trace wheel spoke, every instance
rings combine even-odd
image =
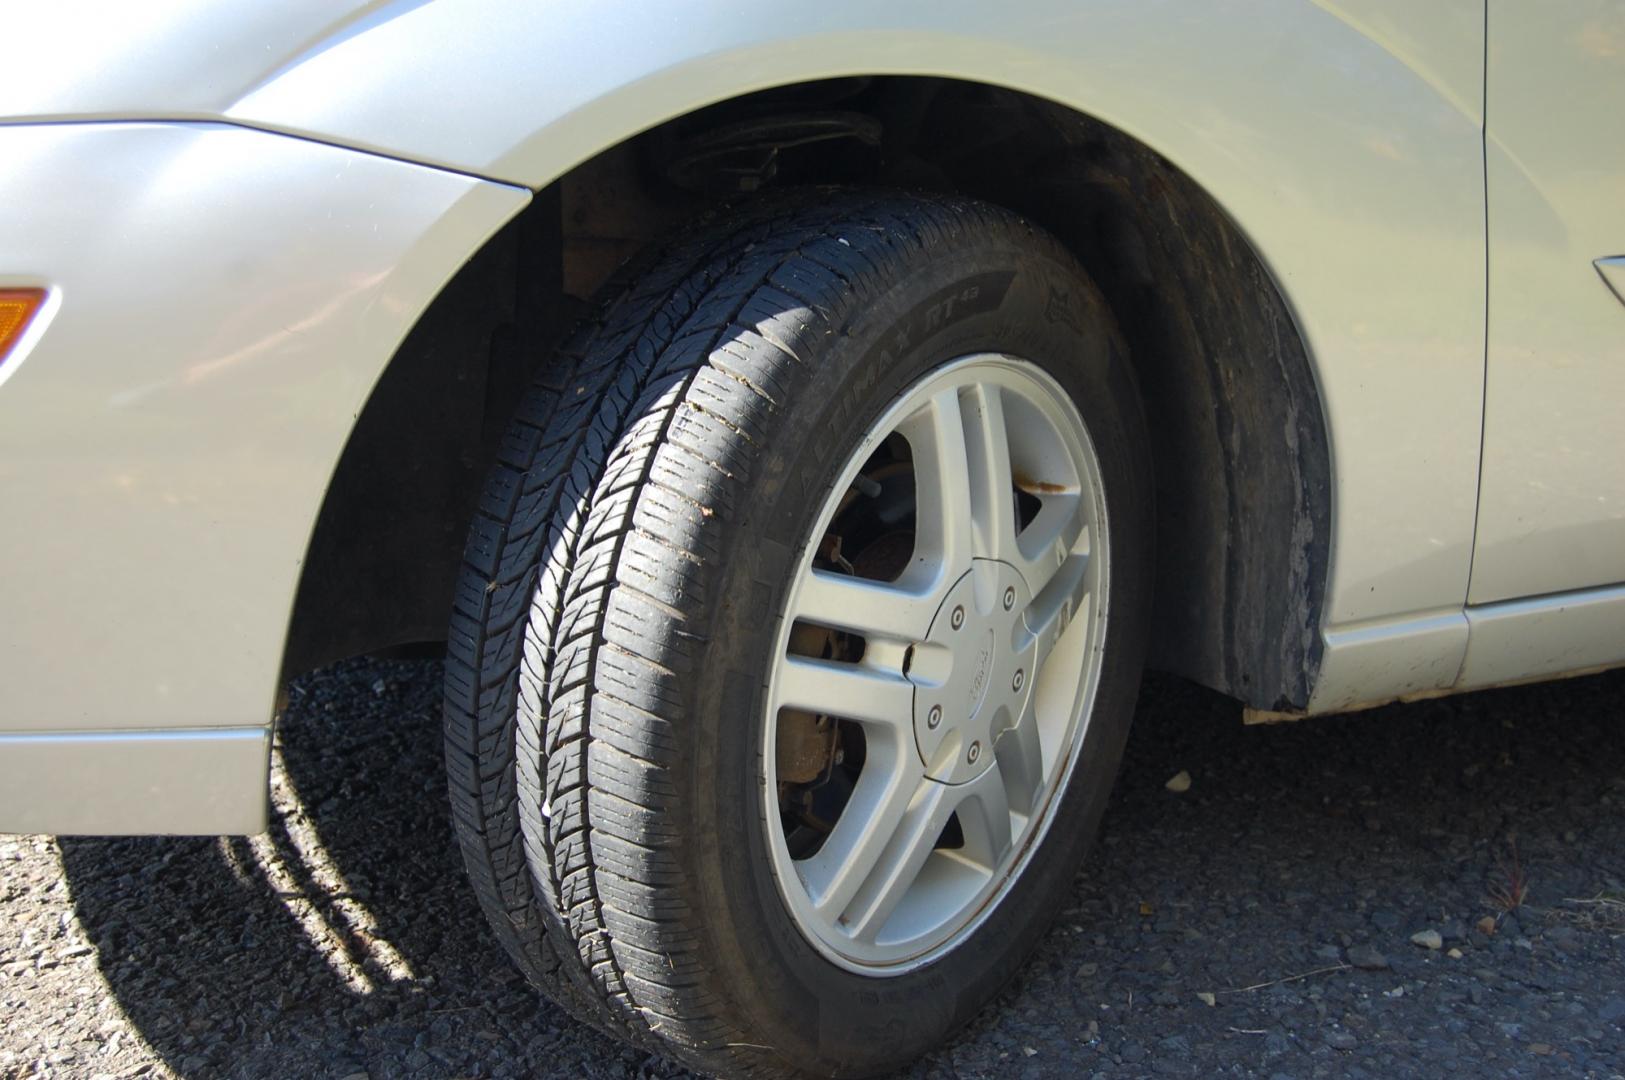
[[[1045,574],[1023,616],[1023,626],[1029,642],[1037,639],[1036,671],[1041,671],[1049,655],[1074,618],[1087,609],[1090,581],[1089,571],[1091,558],[1088,530],[1080,530],[1062,556],[1058,542],[1052,549],[1057,560]]]
[[[956,809],[964,842],[959,856],[990,872],[999,864],[1013,842],[1011,794],[1006,778],[1002,774],[1002,760],[999,768],[990,769],[960,789],[960,800]]]
[[[1027,816],[1033,813],[1044,787],[1045,773],[1041,740],[1035,709],[1029,699],[1028,708],[1017,726],[1008,729],[1000,735],[995,744],[997,771],[1002,778],[1010,809]]]
[[[877,725],[912,729],[913,687],[902,678],[860,666],[788,655],[781,663],[777,679],[775,709],[790,708]]]
[[[1001,390],[994,384],[979,383],[967,388],[951,388],[938,392],[918,414],[902,426],[914,454],[917,514],[917,548],[950,568],[963,568],[971,558],[1015,559],[1019,554],[1016,542],[1016,510],[1009,445]]]
[[[966,430],[974,552],[977,557],[1011,561],[1017,556],[1016,535],[1016,506],[1009,444],[1002,393],[996,384],[982,383],[973,386],[962,403],[962,414]]]
[[[1071,556],[1088,553],[1090,538],[1084,512],[1086,508],[1082,495],[1077,491],[1043,494],[1039,512],[1020,534],[1011,561],[1036,596]]]
[[[919,769],[913,766],[913,749],[895,740],[874,740],[869,742],[868,757],[858,783],[835,826],[817,853],[796,866],[818,913],[833,922],[843,915],[861,888],[870,880],[897,834],[908,808],[917,796],[924,781]]]
[[[803,580],[794,612],[795,617],[823,626],[860,634],[866,637],[882,637],[909,643],[925,638],[938,602],[936,597],[900,586],[814,569]]]
[[[918,785],[899,824],[861,888],[841,916],[841,927],[859,942],[873,943],[920,873],[958,804],[961,789],[927,780]]]
[[[958,388],[950,388],[937,392],[926,405],[898,428],[908,440],[913,456],[916,490],[916,553],[946,568],[963,568],[971,557],[973,551],[971,492],[968,480],[968,452]]]

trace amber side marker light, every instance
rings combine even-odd
[[[0,289],[0,364],[4,363],[13,346],[21,337],[46,298],[46,290],[35,288],[23,289]]]

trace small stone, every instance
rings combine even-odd
[[[1625,998],[1617,997],[1608,1000],[1599,1008],[1597,1014],[1599,1019],[1606,1023],[1625,1026]]]
[[[1383,910],[1372,913],[1370,920],[1374,926],[1385,931],[1394,931],[1400,924],[1400,916],[1395,912]]]
[[[1450,959],[1461,959],[1464,955],[1461,949],[1455,947],[1451,947],[1446,954]]]
[[[1034,1048],[1030,1046],[1024,1046],[1022,1051],[1025,1057],[1032,1057],[1037,1055],[1038,1051]]]
[[[1441,935],[1446,943],[1454,944],[1468,942],[1468,930],[1465,924],[1460,920],[1451,920],[1446,922],[1439,928]]]
[[[1350,947],[1347,951],[1347,959],[1349,964],[1361,970],[1387,970],[1390,966],[1388,959],[1379,951],[1370,945],[1361,944]]]
[[[1443,945],[1442,935],[1437,931],[1430,929],[1414,933],[1410,939],[1413,944],[1429,950],[1440,950]]]
[[[1216,995],[1211,992],[1198,992],[1196,996],[1206,1005],[1210,1007],[1216,1006]]]
[[[1543,934],[1543,938],[1564,952],[1573,954],[1582,951],[1585,944],[1578,932],[1573,927],[1557,926],[1548,930]]]
[[[1528,1047],[1531,1053],[1542,1056],[1550,1056],[1554,1051],[1551,1045],[1543,1043],[1533,1043]]]
[[[1343,1029],[1333,1029],[1326,1034],[1325,1039],[1327,1045],[1334,1049],[1342,1051],[1352,1051],[1358,1046],[1358,1040],[1353,1033]]]
[[[1179,794],[1189,791],[1192,785],[1192,777],[1188,771],[1182,770],[1165,782],[1165,787],[1168,791]]]
[[[388,691],[388,683],[381,678],[374,681],[371,685],[372,692],[377,696],[382,696]]]
[[[1098,973],[1098,964],[1093,962],[1089,962],[1081,964],[1076,968],[1075,973],[1078,978],[1092,978]]]
[[[1495,918],[1487,915],[1478,920],[1476,927],[1479,932],[1487,936],[1492,936],[1496,933],[1497,925]]]
[[[1159,1043],[1159,1048],[1166,1053],[1175,1055],[1180,1059],[1188,1058],[1191,1052],[1191,1048],[1188,1039],[1181,1035],[1173,1035],[1163,1038]]]

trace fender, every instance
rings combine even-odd
[[[1190,176],[1237,221],[1286,297],[1310,353],[1330,435],[1334,489],[1333,540],[1323,622],[1327,638],[1317,706],[1412,692],[1452,684],[1466,648],[1465,602],[1474,523],[1483,385],[1485,270],[1481,126],[1483,7],[1468,0],[1425,6],[1361,0],[1338,4],[1283,0],[1247,4],[1184,0],[1127,6],[1103,2],[875,4],[852,0],[810,5],[784,0],[723,8],[666,0],[625,9],[584,2],[530,6],[490,0],[391,7],[394,16],[314,50],[230,106],[229,119],[310,132],[537,188],[626,136],[708,104],[771,85],[858,74],[930,74],[1005,86],[1070,106],[1143,142]],[[1406,644],[1407,664],[1372,663],[1368,649],[1392,650],[1417,617],[1431,632]]]
[[[724,8],[667,0],[612,7],[583,0],[537,5],[508,0],[400,0],[340,7],[310,0],[246,19],[217,50],[200,48],[208,21],[177,2],[160,18],[150,5],[95,28],[92,44],[60,75],[29,59],[0,78],[0,114],[21,119],[139,116],[226,119],[539,188],[598,152],[662,121],[750,91],[807,80],[866,74],[931,75],[988,83],[1036,95],[1086,114],[1142,142],[1190,176],[1240,227],[1285,296],[1310,355],[1331,441],[1335,520],[1322,625],[1327,645],[1316,709],[1451,685],[1466,647],[1465,601],[1475,509],[1483,382],[1485,288],[1482,153],[1483,5],[1467,0],[1417,6],[1382,0],[1171,1],[1126,6],[1099,0],[1037,0],[1012,7],[964,0],[895,6],[843,0],[814,5],[778,0]],[[64,40],[33,55],[61,58],[69,35],[84,31],[61,7],[25,17],[24,31]]]

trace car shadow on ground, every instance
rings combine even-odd
[[[1615,674],[1271,728],[1243,728],[1234,704],[1173,679],[1149,681],[1104,833],[1056,927],[1013,987],[965,1033],[912,1070],[916,1074],[1071,1076],[1081,1070],[1198,1075],[1229,1067],[1291,1074],[1352,1069],[1399,1076],[1440,1065],[1584,1072],[1625,1049],[1608,1003],[1625,970],[1623,936],[1575,902],[1625,888],[1625,749],[1619,704],[1625,676]],[[63,839],[60,851],[73,901],[107,983],[144,1041],[180,1076],[672,1076],[681,1070],[600,1037],[535,996],[492,940],[463,877],[444,796],[438,729],[438,664],[355,661],[298,680],[278,737],[276,807],[271,834],[251,839]],[[1443,928],[1461,958],[1409,944],[1411,933]],[[1510,916],[1491,897],[1522,881],[1525,906]],[[1371,971],[1349,966],[1351,948],[1382,953]],[[1177,795],[1164,782],[1183,770],[1193,784]],[[1490,915],[1494,934],[1471,928]]]

